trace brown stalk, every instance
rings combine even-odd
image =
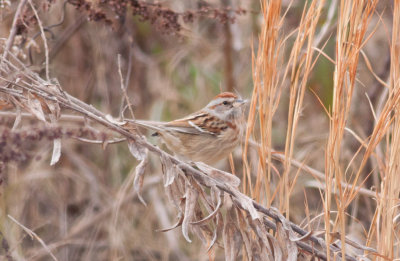
[[[310,6],[304,5],[303,14],[299,25],[296,39],[292,49],[286,72],[291,68],[291,73],[290,96],[288,114],[288,124],[286,137],[284,171],[281,181],[284,185],[281,191],[280,203],[281,209],[285,211],[288,218],[290,209],[289,204],[290,194],[290,183],[292,182],[289,177],[295,141],[296,130],[303,106],[303,102],[308,80],[313,66],[312,60],[314,52],[312,46],[315,40],[314,37],[322,8],[324,5],[325,1],[311,1]],[[305,49],[305,54],[300,53]]]
[[[271,169],[272,163],[270,150],[268,150],[272,145],[272,119],[279,100],[279,93],[277,73],[278,68],[279,46],[283,43],[278,41],[279,30],[281,23],[281,1],[262,1],[262,9],[264,22],[259,39],[259,49],[257,53],[257,57],[253,60],[253,77],[254,87],[251,102],[251,110],[249,116],[248,126],[246,138],[246,144],[248,144],[249,134],[254,125],[256,112],[255,109],[258,103],[258,113],[260,132],[259,131],[261,145],[259,153],[260,159],[267,159],[267,162],[260,160],[259,163],[256,181],[254,188],[254,195],[256,200],[259,201],[261,196],[261,187],[264,183],[264,190],[267,206],[271,205]],[[245,166],[248,165],[246,157],[245,160]]]
[[[343,136],[352,100],[352,96],[356,79],[356,71],[358,63],[358,58],[367,26],[374,11],[377,1],[369,1],[366,3],[359,1],[341,1],[337,29],[336,58],[334,81],[333,106],[331,110],[330,128],[325,160],[326,176],[325,180],[326,184],[324,205],[325,217],[325,238],[327,246],[332,241],[331,232],[336,230],[337,226],[340,226],[341,241],[343,245],[345,244],[346,226],[345,211],[348,200],[348,196],[341,184],[346,181],[340,166],[340,154]],[[330,224],[331,218],[330,214],[332,209],[332,184],[337,194],[336,201],[336,205],[338,209],[338,215],[335,223],[332,229]],[[342,248],[342,257],[345,256],[346,248]],[[328,257],[330,251],[328,248]],[[359,175],[354,179],[357,180]]]
[[[399,174],[400,168],[400,153],[399,149],[400,143],[400,108],[398,103],[393,104],[393,123],[391,129],[391,134],[390,147],[386,169],[381,185],[381,196],[378,200],[378,205],[376,211],[377,219],[374,221],[381,222],[375,225],[380,229],[376,232],[377,248],[379,253],[386,256],[391,259],[396,257],[395,253],[399,252],[399,248],[395,240],[397,227],[394,221],[395,217],[400,213],[398,208],[400,192],[400,178]],[[399,44],[400,40],[400,1],[394,1],[393,14],[392,40],[391,45],[391,56],[389,88],[389,98],[397,96],[400,91],[400,48]]]
[[[15,37],[17,32],[17,22],[21,15],[22,10],[24,7],[27,1],[28,0],[21,0],[18,5],[13,20],[9,36],[7,40],[6,45],[3,51],[2,57],[2,61],[6,59],[9,52],[14,42]]]
[[[224,43],[224,48],[223,48],[225,64],[225,85],[226,85],[225,89],[230,92],[233,92],[236,86],[235,85],[233,70],[234,66],[232,57],[233,53],[232,40],[231,23],[227,22],[222,25],[223,26],[224,36],[225,36]],[[226,7],[231,5],[230,0],[221,0],[222,4]],[[228,13],[227,15],[229,16],[232,14]]]

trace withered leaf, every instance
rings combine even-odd
[[[142,161],[147,157],[147,149],[144,147],[139,145],[135,142],[131,140],[128,140],[128,147],[130,152],[137,160]]]
[[[236,260],[242,245],[242,237],[240,232],[238,228],[238,222],[235,211],[235,208],[232,206],[228,211],[226,214],[226,218],[225,223],[223,230],[223,238],[225,254],[225,260]]]
[[[25,108],[29,111],[38,119],[44,122],[46,122],[45,116],[42,107],[41,102],[37,99],[32,96],[34,95],[28,95],[28,100],[26,105]]]
[[[210,213],[214,211],[215,207],[217,204],[217,199],[216,199],[214,194],[216,193],[214,191],[215,189],[220,190],[214,185],[209,187],[211,188],[210,192],[210,196],[205,190],[205,186],[201,185],[198,180],[194,179],[192,179],[192,183],[191,183],[196,190],[197,190],[199,194],[199,198],[203,204],[204,207],[206,211],[208,211]]]
[[[197,201],[198,193],[187,181],[186,188],[186,197],[185,206],[184,219],[182,223],[182,233],[185,238],[188,242],[192,242],[188,235],[189,225],[195,213],[195,208]]]
[[[237,249],[235,247],[234,241],[233,239],[235,236],[236,229],[232,223],[227,223],[229,224],[225,224],[223,232],[224,251],[225,253],[225,260],[229,260],[234,261],[236,256]]]
[[[16,130],[17,128],[21,122],[21,109],[19,105],[16,105],[16,117],[13,125],[12,130]]]
[[[108,121],[116,125],[122,126],[126,124],[128,123],[124,121],[120,121],[114,118],[109,114],[108,113],[105,117]]]
[[[175,178],[178,174],[180,172],[182,172],[182,170],[177,166],[173,164],[172,163],[170,159],[163,154],[160,158],[161,159],[163,174],[164,183],[164,187],[166,187],[170,185],[174,182]]]
[[[144,200],[141,195],[141,190],[143,186],[144,177],[146,166],[147,168],[148,160],[148,151],[146,148],[144,159],[136,166],[135,171],[134,186],[134,190],[137,194],[140,201],[146,206],[147,206],[146,202]]]
[[[249,261],[250,260],[258,260],[256,261],[262,260],[261,255],[262,257],[261,250],[261,249],[258,243],[258,242],[253,240],[253,242],[251,252],[248,256],[250,255]]]
[[[257,219],[260,220],[260,216],[253,204],[253,200],[247,196],[241,193],[236,190],[232,190],[233,193],[235,197],[235,202],[239,204],[240,204],[241,207],[249,212],[253,220]]]
[[[174,182],[170,185],[166,187],[165,188],[166,193],[168,198],[174,205],[174,206],[182,212],[183,212],[183,206],[181,209],[181,205],[182,197],[183,199],[185,193],[184,182],[182,178],[178,175],[174,180]]]
[[[222,205],[222,202],[220,194],[221,193],[219,189],[215,187],[211,188],[214,189],[218,200],[217,205],[214,210],[213,212],[212,212],[206,217],[201,220],[193,222],[190,223],[193,225],[200,225],[205,223],[212,219],[218,212],[220,209]]]
[[[58,139],[54,139],[53,144],[53,151],[51,160],[50,165],[52,166],[56,164],[59,160],[61,155],[61,140],[59,137]]]
[[[274,251],[273,252],[274,256],[274,260],[286,260],[283,255],[282,250],[279,245],[278,240],[277,242],[276,238],[271,235],[267,233],[268,239],[269,237],[269,242],[272,246]],[[265,251],[270,251],[269,249]]]
[[[60,107],[58,103],[58,102],[47,100],[37,95],[33,94],[37,100],[38,99],[40,101],[42,108],[53,120],[53,121],[57,121],[60,117]],[[60,90],[59,89],[56,85],[52,84],[48,84],[50,85],[47,85],[48,90],[49,90],[54,94],[60,94]]]
[[[313,236],[314,232],[313,234],[313,231],[308,231],[307,233],[302,236],[295,239],[296,240],[290,239],[294,242],[301,241],[303,240],[306,240]]]
[[[219,220],[222,220],[222,214],[219,212],[217,212],[216,221],[216,228],[214,229],[213,238],[207,250],[207,252],[209,252],[215,244],[217,240],[219,232],[222,230],[221,221]]]
[[[287,233],[288,236],[291,241],[295,242],[299,239],[298,238],[294,232],[289,221],[279,212],[279,210],[271,206],[270,211],[274,212],[275,215],[278,216],[279,219],[281,224],[282,224],[283,228]]]
[[[271,240],[274,240],[273,236],[270,240],[268,239],[270,235],[266,229],[264,227],[259,220],[248,219],[249,224],[260,240],[260,249],[262,253],[262,256],[266,258],[262,260],[283,260],[278,258],[273,259],[272,252],[270,246]],[[276,254],[274,250],[275,256],[275,257],[278,256],[279,258],[279,248],[275,250],[278,252]]]
[[[208,244],[209,240],[210,237],[208,236],[212,235],[212,231],[211,231],[209,226],[205,225],[203,226],[191,226],[191,229],[192,233],[196,235],[198,239],[200,239],[203,244],[206,245]],[[202,219],[202,211],[200,207],[196,207],[198,208],[195,208],[195,213],[194,218],[197,219]],[[199,193],[199,198],[201,197]]]
[[[243,243],[244,241],[245,251],[246,251],[248,260],[252,260],[252,252],[253,252],[252,248],[252,244],[251,239],[253,238],[251,232],[250,230],[249,232],[249,226],[246,221],[246,220],[243,215],[245,213],[244,212],[238,209],[236,209],[238,218],[239,227],[240,234],[241,232]]]
[[[156,232],[166,232],[174,229],[181,225],[183,221],[183,217],[184,219],[183,215],[180,215],[178,220],[176,224],[175,224],[171,227],[170,228],[160,229],[156,230]]]
[[[46,105],[49,111],[50,111],[50,115],[49,115],[53,122],[58,120],[60,117],[60,107],[58,103],[52,102],[47,102]]]
[[[290,239],[288,235],[289,231],[285,230],[282,224],[283,223],[277,222],[276,226],[277,228],[277,240],[283,253],[285,260],[292,261],[296,261],[297,259],[298,250],[295,242],[294,242]]]
[[[54,95],[58,95],[62,94],[62,89],[60,85],[60,84],[56,78],[55,78],[51,80],[53,81],[52,82],[56,83],[54,84],[46,84],[47,87],[50,92]]]
[[[195,162],[196,166],[202,171],[206,173],[209,176],[216,180],[234,187],[238,187],[240,184],[240,179],[234,175],[230,173],[214,168],[204,163],[200,162]]]

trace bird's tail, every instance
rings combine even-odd
[[[127,120],[130,122],[139,126],[153,131],[158,132],[163,130],[163,123],[161,122],[152,121],[138,120]]]

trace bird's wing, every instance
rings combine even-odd
[[[218,120],[214,117],[210,118],[210,114],[200,112],[196,112],[184,118],[175,120],[170,122],[159,122],[151,121],[135,120],[135,123],[145,128],[153,130],[157,132],[162,132],[166,130],[174,131],[187,134],[199,135],[200,134],[207,134],[215,136],[218,135],[214,132],[216,131],[215,127],[209,126],[212,122]]]
[[[193,134],[205,134],[214,135],[216,134],[207,129],[207,127],[204,123],[204,118],[205,118],[210,116],[207,114],[198,113],[196,114],[192,114],[185,118],[176,120],[166,123],[167,128],[172,128],[177,131],[184,133]]]
[[[170,122],[158,122],[154,121],[136,120],[133,122],[139,126],[161,133],[166,131],[167,130],[174,131],[187,134],[199,134],[205,132],[200,129],[190,125],[182,119],[183,120],[177,120]]]

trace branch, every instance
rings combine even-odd
[[[12,25],[10,32],[10,34],[7,40],[5,48],[3,52],[2,59],[2,63],[7,57],[7,55],[11,48],[11,47],[13,44],[17,30],[17,22],[21,14],[23,8],[27,1],[28,0],[21,0],[19,4],[15,13]]]

